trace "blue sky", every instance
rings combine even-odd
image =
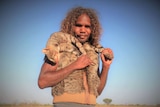
[[[58,31],[60,27],[60,24],[68,10],[74,6],[79,6],[90,7],[96,9],[103,29],[103,34],[100,43],[105,47],[110,47],[114,52],[115,57],[110,69],[107,84],[102,94],[97,99],[97,103],[103,103],[103,98],[111,98],[113,104],[160,104],[160,85],[159,81],[160,73],[159,57],[160,51],[160,13],[159,9],[160,1],[150,0],[83,0],[79,1],[69,0],[68,1],[62,0],[0,0],[0,47],[1,51],[0,56],[1,61],[0,64],[0,103],[10,103],[33,102],[48,104],[52,104],[51,88],[47,88],[42,90],[38,88],[37,81],[44,55],[42,51],[51,33]]]

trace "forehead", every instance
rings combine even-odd
[[[76,22],[77,23],[83,23],[90,24],[91,22],[91,21],[88,15],[84,14],[83,14],[79,16]]]

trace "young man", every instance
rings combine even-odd
[[[53,98],[54,107],[94,107],[96,103],[96,97],[101,94],[105,86],[108,74],[109,69],[112,62],[112,60],[105,60],[103,53],[107,52],[113,56],[113,53],[111,49],[107,48],[102,51],[101,55],[102,64],[102,68],[101,72],[99,72],[99,68],[97,66],[96,71],[100,81],[97,88],[96,89],[97,95],[89,91],[89,85],[87,75],[85,71],[86,70],[85,68],[91,65],[93,61],[91,59],[88,55],[74,55],[73,53],[73,57],[76,57],[74,61],[63,68],[59,69],[57,69],[58,67],[58,63],[62,63],[58,58],[54,64],[46,57],[45,56],[45,61],[42,66],[38,81],[38,84],[41,89],[48,87],[52,87],[52,92],[54,99]],[[76,7],[76,8],[71,9],[66,16],[66,18],[62,21],[61,26],[61,32],[69,34],[75,36],[83,46],[87,41],[91,46],[94,46],[99,43],[99,41],[101,33],[101,27],[97,16],[95,11],[93,9],[80,7]],[[77,47],[72,44],[69,45],[71,45],[75,48]],[[78,48],[77,50],[73,51],[79,52]],[[98,58],[98,54],[96,54],[97,56]],[[92,72],[94,71],[89,71]]]

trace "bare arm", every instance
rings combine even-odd
[[[105,60],[104,55],[103,57],[103,52],[102,52],[101,56],[102,62],[102,68],[100,76],[99,74],[100,78],[100,84],[98,88],[98,90],[99,96],[101,94],[106,84],[107,79],[109,70],[111,64],[113,59],[111,60]],[[108,48],[103,51],[110,51],[108,52],[111,54],[113,54],[112,50]]]
[[[59,63],[57,63],[54,65],[49,64],[48,61],[45,61],[42,66],[38,80],[38,86],[42,89],[47,87],[51,87],[55,85],[65,78],[71,73],[75,70],[84,68],[92,63],[88,56],[87,55],[83,55],[79,57],[78,58],[75,62],[74,62],[67,66],[59,70],[57,70],[57,64]]]

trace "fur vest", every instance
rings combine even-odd
[[[52,91],[53,96],[57,96],[63,94],[64,92],[69,93],[80,93],[84,91],[85,89],[83,85],[83,72],[86,72],[87,76],[87,81],[89,89],[89,93],[93,94],[96,96],[98,95],[97,90],[98,87],[100,83],[100,80],[97,73],[99,62],[98,56],[98,52],[101,52],[103,49],[103,47],[99,46],[100,47],[96,48],[88,43],[86,41],[86,43],[82,45],[74,36],[64,33],[60,32],[55,32],[57,33],[53,33],[48,40],[46,47],[46,48],[43,49],[43,53],[48,57],[48,59],[55,63],[58,58],[58,66],[57,70],[61,69],[75,61],[81,54],[88,54],[91,59],[94,63],[94,65],[91,65],[85,68],[86,69],[76,70],[73,72],[66,78],[58,83],[57,85],[53,86]]]

